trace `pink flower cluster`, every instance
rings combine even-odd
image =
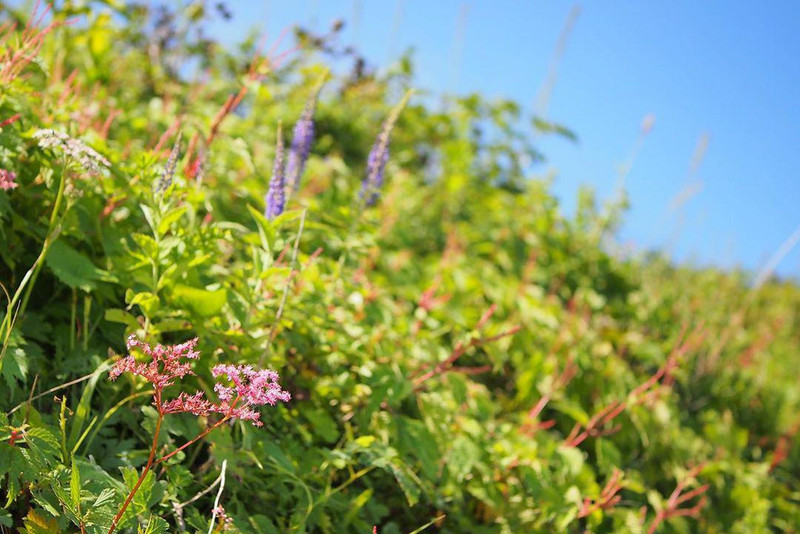
[[[220,505],[212,510],[212,513],[218,517],[220,522],[220,529],[224,532],[232,530],[233,524],[233,519],[229,516],[227,514],[226,510]]]
[[[151,361],[139,364],[131,354],[116,362],[109,374],[110,380],[115,380],[124,372],[130,372],[135,375],[141,376],[152,383],[157,392],[172,384],[175,378],[182,378],[189,374],[193,374],[189,363],[182,361],[184,358],[195,359],[199,358],[199,352],[194,350],[198,341],[197,337],[184,343],[172,346],[163,346],[159,343],[154,349],[131,334],[128,339],[126,344],[129,351],[134,348],[140,349]]]
[[[16,182],[16,175],[14,172],[8,171],[4,169],[0,169],[0,189],[4,190],[8,190],[16,188],[18,184]]]
[[[158,345],[154,348],[130,335],[127,343],[128,349],[138,347],[145,355],[150,356],[151,362],[139,363],[130,355],[118,361],[110,372],[110,379],[115,380],[122,372],[129,372],[143,377],[152,383],[156,391],[154,398],[157,407],[162,414],[179,413],[191,413],[198,416],[206,416],[212,413],[217,413],[229,418],[233,418],[250,421],[256,426],[262,426],[261,415],[254,407],[269,405],[274,406],[278,401],[287,402],[292,398],[289,393],[280,387],[278,374],[270,370],[257,370],[248,365],[217,365],[212,370],[212,375],[216,378],[224,377],[228,384],[216,383],[214,389],[219,399],[217,404],[206,399],[203,393],[199,391],[192,395],[181,393],[173,400],[163,402],[161,393],[163,388],[172,384],[174,378],[181,378],[188,374],[194,374],[183,358],[197,359],[200,353],[195,350],[197,338],[178,345],[166,346]]]
[[[278,401],[288,402],[292,396],[280,387],[278,374],[270,370],[255,370],[251,366],[217,365],[212,370],[212,374],[215,378],[226,377],[231,385],[216,382],[214,389],[219,398],[219,403],[213,403],[205,399],[202,392],[198,392],[193,395],[182,393],[175,399],[164,404],[163,413],[174,413],[187,412],[200,416],[206,416],[212,413],[218,413],[231,418],[250,421],[256,426],[262,426],[260,415],[253,407],[268,405],[274,406]]]
[[[232,387],[217,383],[214,388],[223,406],[230,410],[232,416],[240,419],[252,421],[254,425],[261,426],[260,413],[251,408],[252,406],[275,405],[278,401],[287,402],[292,398],[289,393],[281,388],[278,382],[279,376],[276,372],[269,370],[257,370],[248,365],[217,365],[212,370],[212,375],[216,378],[224,376],[232,383]],[[241,406],[236,405],[241,401]]]

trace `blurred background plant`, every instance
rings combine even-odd
[[[547,181],[527,174],[524,162],[540,158],[518,104],[470,95],[432,107],[423,91],[409,101],[392,129],[380,195],[370,208],[359,200],[370,151],[388,115],[413,85],[412,63],[379,75],[354,51],[339,51],[329,36],[305,31],[267,46],[250,37],[237,49],[224,48],[203,34],[205,20],[226,16],[225,6],[195,1],[183,7],[74,1],[48,12],[2,8],[3,71],[10,74],[0,90],[0,168],[14,174],[16,187],[0,191],[0,274],[10,303],[32,266],[40,265],[25,306],[10,305],[6,312],[0,427],[0,526],[25,532],[104,532],[145,466],[159,413],[145,401],[154,391],[140,381],[104,378],[129,334],[172,344],[197,336],[203,354],[187,386],[209,393],[211,368],[221,363],[262,364],[279,371],[293,401],[265,412],[260,430],[241,422],[224,425],[145,477],[118,531],[207,531],[218,505],[230,520],[210,524],[242,532],[357,532],[406,533],[422,527],[439,532],[792,532],[800,522],[797,365],[799,292],[794,283],[772,278],[753,288],[745,272],[679,267],[656,253],[641,261],[609,254],[626,200],[602,205],[584,189],[575,216],[564,217]],[[346,54],[351,68],[331,72],[314,109],[314,141],[297,189],[278,216],[264,217],[279,124],[294,125],[303,115],[336,54]],[[93,172],[65,165],[61,152],[39,146],[34,133],[51,128],[108,159]],[[185,413],[163,421],[157,446],[175,449],[214,423]],[[571,135],[568,129],[538,120],[540,135]]]

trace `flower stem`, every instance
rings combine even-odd
[[[157,464],[165,461],[178,453],[201,439],[230,419],[230,415],[226,415],[213,425],[207,428],[196,436],[196,437],[186,443],[168,454],[156,460],[152,464]]]
[[[2,366],[2,359],[6,351],[12,330],[14,326],[16,316],[24,313],[26,307],[34,285],[50,247],[57,237],[58,215],[65,190],[67,169],[65,161],[61,174],[59,186],[48,226],[48,230],[40,253],[33,265],[24,276],[19,286],[8,304],[6,314],[0,327],[3,338],[2,352],[0,350],[0,369]],[[17,307],[21,297],[23,302]],[[23,296],[27,285],[27,290]]]
[[[157,447],[159,434],[164,416],[160,410],[158,417],[148,461],[136,483],[120,509],[114,518],[107,534],[112,534],[116,528],[119,521],[130,504],[150,469],[154,463],[155,453]]]

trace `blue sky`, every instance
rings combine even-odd
[[[548,160],[536,173],[555,175],[554,190],[568,213],[572,209],[579,184],[591,184],[602,198],[613,195],[623,166],[637,142],[643,117],[651,112],[656,118],[654,128],[644,140],[625,182],[631,203],[619,239],[638,248],[666,249],[676,260],[727,267],[738,265],[757,271],[800,224],[800,102],[800,31],[800,4],[791,1],[749,2],[678,0],[659,2],[606,1],[584,2],[557,68],[557,80],[547,107],[547,117],[571,128],[580,137],[577,144],[553,137],[539,140]],[[514,99],[533,111],[548,71],[558,39],[574,3],[537,0],[283,0],[235,0],[227,2],[236,17],[231,23],[211,25],[211,32],[230,43],[256,25],[274,39],[284,27],[299,24],[322,31],[337,17],[348,22],[341,42],[356,45],[376,67],[385,68],[405,50],[413,46],[418,87],[444,92],[471,93]],[[778,273],[800,276],[800,252],[793,250],[779,265]],[[697,171],[690,175],[690,163],[702,136],[708,138],[707,150]],[[669,207],[681,193],[693,192],[678,210]]]

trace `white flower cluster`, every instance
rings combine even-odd
[[[55,148],[63,150],[66,155],[72,158],[76,161],[87,171],[96,173],[101,171],[101,166],[109,167],[111,164],[106,158],[93,149],[89,147],[79,140],[75,139],[64,133],[51,129],[42,129],[34,133],[33,136],[37,140],[40,147],[45,148]]]

